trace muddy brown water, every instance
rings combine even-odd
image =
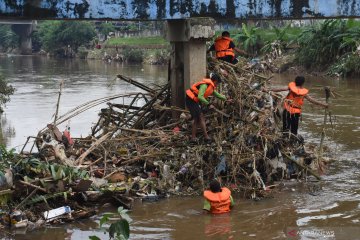
[[[334,128],[327,131],[326,145],[332,149],[335,160],[328,168],[323,183],[306,183],[286,182],[282,191],[273,198],[259,201],[246,200],[241,196],[235,195],[236,206],[230,214],[215,216],[203,214],[201,210],[202,204],[202,197],[173,197],[153,203],[137,202],[130,214],[133,220],[131,224],[131,239],[360,239],[360,191],[359,187],[360,121],[360,79],[329,79],[313,77],[307,79],[306,86],[311,90],[310,95],[324,101],[324,93],[318,86],[328,85],[334,87],[343,97],[331,100],[331,109],[334,121]],[[118,73],[124,74],[149,85],[159,85],[167,81],[167,68],[162,66],[137,66],[117,64],[105,64],[99,61],[59,60],[38,57],[11,56],[0,58],[0,70],[17,90],[1,118],[2,142],[9,146],[20,150],[27,136],[34,135],[50,121],[55,109],[59,82],[64,79],[65,85],[61,101],[60,114],[65,112],[82,103],[101,97],[122,93],[137,91],[135,87],[113,78]],[[70,224],[53,226],[31,232],[18,231],[11,239],[51,239],[55,240],[72,239],[88,239],[88,236],[96,235],[103,239],[108,239],[107,235],[98,230],[98,216],[90,219]],[[323,120],[323,110],[306,103],[300,131],[307,141],[318,143]],[[72,136],[87,136],[91,125],[97,120],[97,113],[101,105],[71,120],[70,124]],[[274,86],[282,86],[294,78],[294,75],[276,75],[273,80]]]

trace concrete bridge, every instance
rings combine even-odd
[[[172,48],[170,77],[172,85],[173,106],[184,107],[184,89],[188,88],[190,84],[201,79],[206,73],[206,41],[213,37],[215,33],[214,29],[215,19],[219,20],[280,19],[286,19],[360,17],[360,0],[354,0],[56,0],[19,0],[15,1],[7,0],[0,0],[0,19],[7,20],[65,19],[88,20],[168,20],[167,39],[171,42]]]

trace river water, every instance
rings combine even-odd
[[[360,121],[359,107],[360,103],[360,79],[331,79],[308,77],[305,85],[311,90],[310,95],[324,101],[324,93],[319,86],[330,85],[343,97],[331,100],[331,111],[333,115],[334,125],[327,132],[326,144],[334,153],[334,160],[328,168],[321,183],[303,183],[287,182],[285,188],[273,198],[255,202],[236,195],[235,200],[236,205],[231,214],[213,217],[202,213],[202,197],[172,198],[153,203],[138,202],[130,214],[133,220],[131,224],[131,239],[360,239],[360,191],[359,187]],[[17,90],[6,107],[5,112],[1,117],[1,142],[20,151],[28,136],[33,136],[48,123],[52,121],[52,117],[55,111],[60,81],[65,83],[60,104],[60,115],[85,102],[105,96],[138,91],[135,87],[119,80],[114,80],[116,74],[120,73],[152,86],[160,85],[167,80],[167,68],[162,66],[135,66],[93,61],[69,60],[59,60],[42,57],[9,56],[0,58],[0,70]],[[86,239],[93,234],[107,240],[107,236],[97,230],[99,221],[95,218],[80,222],[43,229],[31,233],[18,232],[12,239]],[[300,132],[309,142],[319,142],[324,110],[307,104],[302,119]],[[92,109],[72,119],[70,123],[72,136],[88,136],[91,126],[97,119],[97,112],[103,105]],[[295,75],[276,75],[273,79],[274,86],[285,86],[289,80],[293,79]],[[64,129],[65,124],[59,127]]]

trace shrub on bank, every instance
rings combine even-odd
[[[15,93],[15,88],[11,85],[9,85],[5,78],[0,74],[0,109],[0,113],[4,112],[3,111],[2,106],[6,104],[6,103],[10,101],[10,96]]]
[[[329,68],[328,74],[333,75],[345,77],[358,76],[360,76],[360,57],[359,53],[355,52],[355,53],[346,54],[338,61]]]
[[[86,48],[85,46],[81,46],[78,48],[78,52],[77,54],[80,59],[86,59],[88,55],[88,51],[89,52]]]
[[[145,54],[145,50],[141,49],[133,49],[125,48],[123,52],[123,57],[126,62],[133,63],[142,63],[144,59]]]
[[[313,25],[303,30],[299,36],[297,41],[299,45],[298,51],[296,53],[296,61],[301,65],[309,69],[316,67],[319,68],[325,69],[330,65],[338,61],[343,56],[353,51],[357,48],[356,43],[360,38],[360,31],[359,24],[353,20],[341,20],[337,19],[335,20],[326,20],[318,24]]]
[[[157,65],[161,65],[169,63],[168,62],[170,57],[170,53],[169,49],[156,49],[154,50],[150,50],[146,52],[146,55],[143,62],[147,64]]]

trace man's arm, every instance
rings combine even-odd
[[[225,99],[227,98],[223,95],[214,90],[213,93],[214,96],[219,99],[223,101],[227,100]]]
[[[236,47],[233,41],[231,41],[229,45],[229,48],[231,48],[235,50],[236,52],[242,55],[249,56],[249,54],[247,52]]]
[[[206,199],[205,198],[204,203],[203,210],[209,211],[209,213],[211,209],[211,205],[210,202]]]
[[[288,86],[287,88],[281,88],[269,89],[266,90],[274,92],[288,91],[289,90]]]
[[[307,95],[304,97],[310,102],[317,105],[321,106],[325,108],[328,107],[328,104],[320,102],[313,98]]]
[[[210,45],[212,46],[207,50],[207,54],[208,53],[211,51],[215,51],[215,44]]]
[[[242,55],[249,56],[249,54],[247,52],[236,47],[234,47],[234,50],[238,53]]]

